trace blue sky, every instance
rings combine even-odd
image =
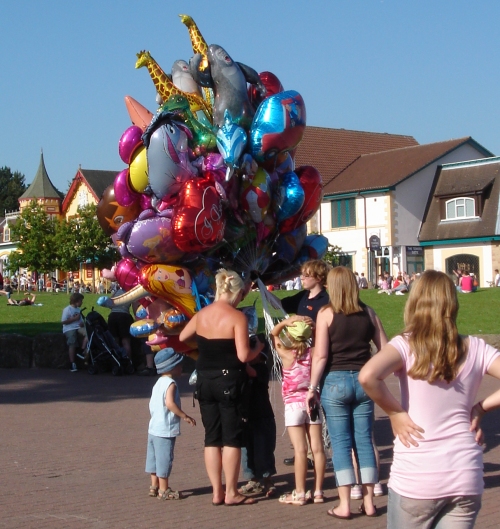
[[[4,4],[0,23],[0,164],[24,174],[29,185],[35,175],[42,147],[46,166],[53,183],[64,193],[80,165],[86,169],[120,170],[125,167],[118,154],[118,141],[130,122],[123,98],[129,94],[152,111],[156,109],[154,85],[145,69],[134,70],[137,51],[148,49],[164,70],[169,72],[173,61],[193,56],[188,33],[177,14],[184,13],[193,16],[208,43],[221,44],[234,59],[261,71],[270,70],[279,77],[285,88],[300,91],[306,103],[308,125],[412,135],[422,144],[470,135],[494,154],[500,154],[499,64],[500,52],[498,29],[500,1],[484,1],[312,0],[193,1],[161,0],[130,1],[88,0],[20,0]]]

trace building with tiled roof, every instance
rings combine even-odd
[[[378,275],[387,270],[392,276],[401,271],[418,272],[424,270],[424,253],[418,239],[419,230],[437,169],[442,164],[487,157],[493,154],[469,137],[457,139],[423,145],[415,145],[369,154],[361,154],[324,186],[324,197],[320,212],[318,230],[329,238],[330,242],[342,248],[344,262],[356,271],[365,273],[371,282],[376,282]]]
[[[297,148],[295,159],[296,168],[303,165],[312,165],[321,173],[324,187],[343,170],[356,160],[361,155],[418,145],[417,141],[411,136],[398,135],[385,133],[378,133],[319,127],[307,126],[302,140]]]
[[[424,250],[426,268],[438,269],[452,275],[454,270],[468,271],[474,274],[481,286],[485,286],[495,278],[495,268],[500,268],[500,156],[441,165],[436,173],[419,234],[419,241]]]
[[[62,213],[67,218],[76,216],[78,208],[90,204],[97,204],[101,198],[106,188],[111,185],[114,181],[118,171],[97,170],[83,169],[80,166],[72,181],[62,204]]]

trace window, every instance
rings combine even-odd
[[[475,203],[474,199],[470,198],[456,198],[446,202],[446,220],[451,220],[463,218],[475,218]]]
[[[356,226],[356,213],[355,198],[335,200],[331,202],[331,227],[335,228]]]
[[[4,242],[9,242],[10,240],[10,230],[9,228],[5,228],[4,231]]]

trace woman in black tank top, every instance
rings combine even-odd
[[[258,340],[254,347],[250,349],[246,316],[236,308],[245,295],[245,284],[235,271],[220,270],[216,276],[216,295],[214,303],[200,310],[188,323],[179,336],[181,341],[196,342],[199,351],[199,355],[196,366],[197,370],[196,397],[199,402],[202,419],[205,430],[205,461],[207,472],[213,488],[213,505],[252,504],[256,501],[239,493],[237,487],[240,464],[243,428],[245,416],[243,407],[246,376],[245,363],[255,358],[265,345]],[[224,471],[226,488],[224,493],[222,482],[222,471]]]
[[[374,404],[358,382],[359,371],[371,357],[371,340],[379,350],[387,341],[381,322],[372,309],[360,302],[358,284],[352,271],[344,267],[336,267],[329,272],[327,283],[330,303],[320,310],[316,323],[315,349],[311,369],[311,384],[309,388],[309,401],[316,401],[320,394],[332,445],[335,474],[340,502],[338,506],[328,511],[329,516],[344,519],[351,519],[350,504],[351,485],[356,483],[351,453],[354,447],[358,459],[363,492],[363,502],[360,509],[368,516],[376,516],[377,510],[373,503],[374,485],[379,481],[372,438],[374,411]]]

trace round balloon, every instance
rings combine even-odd
[[[294,172],[289,172],[282,177],[277,191],[275,209],[277,221],[280,222],[296,214],[302,206],[304,202],[305,196],[298,177]]]
[[[250,131],[250,150],[253,157],[260,162],[264,162],[282,152],[291,150],[298,145],[302,138],[306,124],[306,116],[305,105],[301,95],[295,91],[285,91],[267,98],[260,104],[253,119]]]
[[[129,170],[130,174],[130,184],[133,190],[139,193],[143,193],[148,184],[148,173],[147,152],[145,147],[141,147],[135,151],[132,157]]]
[[[266,89],[266,95],[262,96],[259,91],[255,85],[250,85],[248,92],[249,98],[252,103],[256,106],[261,103],[264,98],[284,91],[282,84],[276,75],[268,71],[263,72],[259,73],[259,77]]]
[[[294,215],[282,222],[280,226],[280,232],[283,233],[293,230],[309,221],[319,209],[323,197],[322,186],[322,181],[320,173],[313,166],[302,166],[297,169],[296,173],[298,177],[305,196],[304,203],[300,210]]]
[[[114,270],[115,277],[118,283],[122,289],[127,291],[137,285],[139,281],[139,270],[134,261],[128,258],[124,258],[118,262]]]
[[[136,149],[142,145],[142,136],[143,130],[139,127],[134,125],[126,129],[119,141],[119,154],[121,158],[126,164],[130,164],[133,154]]]
[[[127,207],[135,203],[140,200],[140,195],[132,190],[129,185],[129,170],[125,169],[120,172],[115,178],[113,185],[116,199],[121,206]]]
[[[240,202],[243,210],[247,211],[254,222],[257,223],[262,222],[266,214],[271,203],[271,180],[269,175],[263,168],[259,168],[254,176],[242,182],[241,189],[241,195]]]

